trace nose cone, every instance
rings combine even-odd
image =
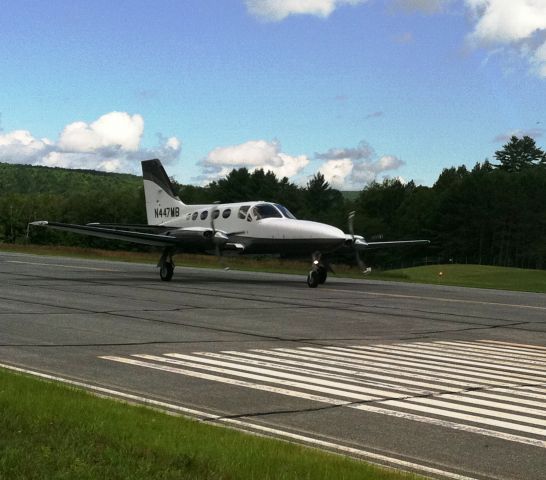
[[[308,221],[300,221],[303,223],[302,228],[306,233],[308,238],[319,238],[335,240],[345,240],[345,234],[341,230],[336,227],[326,224],[316,222]]]
[[[343,231],[333,226],[316,222],[303,220],[284,219],[273,219],[266,219],[261,222],[268,225],[268,229],[275,230],[283,237],[301,240],[308,239],[317,239],[337,241],[345,241],[345,235]]]

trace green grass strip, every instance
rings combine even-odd
[[[387,271],[377,274],[372,278],[397,281],[432,284],[507,290],[546,293],[546,270],[538,270],[478,265],[449,264],[447,265],[432,265]]]
[[[86,392],[52,382],[42,381],[0,369],[0,479],[162,479],[257,479],[335,479],[384,480],[417,479],[417,476],[379,468],[360,461],[285,442],[242,433],[223,427],[207,425],[199,421],[170,415],[145,407],[128,405],[121,402],[97,397]]]

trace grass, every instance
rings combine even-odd
[[[285,442],[242,433],[222,427],[211,426],[198,421],[165,414],[145,407],[133,406],[117,401],[96,397],[86,392],[55,383],[35,379],[0,369],[0,479],[133,479],[208,479],[212,480],[255,479],[360,479],[388,480],[417,479],[415,475],[400,473],[370,465],[360,461]]]
[[[373,277],[385,280],[391,280],[431,284],[497,289],[546,293],[546,271],[481,265],[447,264],[449,265],[431,265],[383,272]]]
[[[476,265],[448,264],[450,265],[432,265],[395,270],[375,271],[365,278],[356,266],[338,265],[333,266],[337,277],[358,278],[392,281],[497,289],[546,293],[546,271],[492,266]],[[268,257],[259,258],[245,257],[225,257],[221,264],[216,257],[208,255],[178,254],[175,258],[176,266],[208,268],[220,268],[224,265],[240,270],[306,275],[309,269],[309,262],[279,259]],[[40,245],[29,245],[0,243],[0,251],[7,251],[46,255],[59,255],[80,258],[110,260],[156,264],[159,256],[159,252],[147,253],[142,252],[114,251],[86,248]]]

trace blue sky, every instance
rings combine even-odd
[[[224,175],[233,167],[265,168],[303,184],[320,169],[337,188],[360,189],[370,180],[401,176],[430,186],[444,167],[463,164],[470,166],[494,154],[511,134],[533,136],[543,148],[546,119],[546,0],[289,0],[55,1],[5,0],[0,18],[0,161],[139,173],[139,160],[156,156],[163,159],[169,172],[180,182],[201,184]]]

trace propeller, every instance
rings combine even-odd
[[[365,263],[360,256],[360,252],[356,247],[356,241],[354,231],[354,218],[357,212],[354,211],[350,211],[348,217],[348,229],[351,236],[353,249],[355,254],[356,261],[360,270],[364,273],[369,273],[370,269],[366,267]]]
[[[215,216],[216,212],[220,212],[218,208],[213,208],[210,213],[210,221],[212,233],[212,239],[215,246],[215,253],[218,258],[222,256],[221,252],[220,245],[227,242],[230,238],[222,232],[218,232],[215,227]]]

